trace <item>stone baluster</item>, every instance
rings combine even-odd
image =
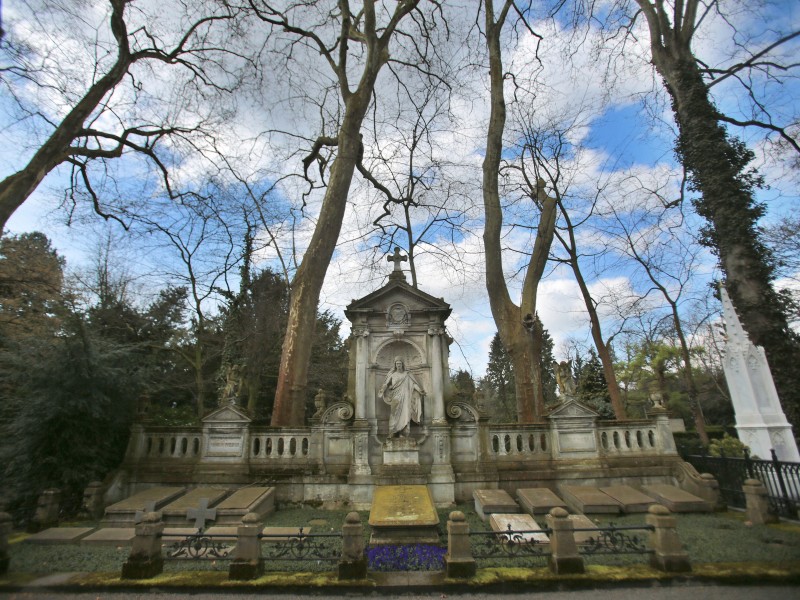
[[[136,527],[130,555],[123,565],[121,579],[148,579],[160,574],[163,570],[162,542],[161,538],[164,528],[164,524],[161,519],[161,513],[155,512],[149,512],[144,515],[142,520]]]
[[[448,543],[448,550],[444,558],[447,578],[463,578],[473,576],[476,572],[476,563],[472,555],[469,534],[469,526],[462,511],[454,511],[450,513],[447,525]]]
[[[8,539],[13,529],[12,517],[7,512],[0,512],[0,575],[5,574],[8,570],[10,562],[9,545]]]
[[[760,480],[756,479],[748,479],[744,481],[743,490],[746,500],[746,509],[747,519],[753,524],[764,524],[775,523],[779,521],[779,517],[771,511],[768,500],[768,491]]]
[[[363,528],[360,516],[357,512],[349,512],[346,517],[342,530],[343,537],[342,542],[342,555],[338,567],[338,576],[339,580],[360,579],[367,578],[367,560],[364,552],[365,548]]]
[[[229,580],[249,580],[259,578],[264,572],[264,560],[261,555],[261,541],[259,537],[262,530],[261,518],[255,513],[248,513],[243,518],[237,529],[237,542],[234,552],[234,556],[229,568]]]
[[[551,555],[549,559],[549,565],[552,572],[558,574],[572,574],[585,572],[584,558],[579,554],[574,535],[574,524],[568,517],[568,512],[560,507],[554,507],[546,517],[547,527],[552,530],[550,538]]]
[[[646,523],[654,527],[649,536],[649,547],[652,551],[649,563],[656,569],[667,572],[687,572],[692,570],[689,558],[678,537],[676,520],[667,508],[658,504],[650,506],[646,519]]]

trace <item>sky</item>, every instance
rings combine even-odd
[[[519,104],[510,108],[506,138],[508,159],[516,157],[514,145],[527,127],[571,127],[565,137],[574,150],[562,162],[571,210],[581,215],[593,190],[603,189],[599,203],[625,208],[631,216],[644,189],[658,189],[674,200],[679,175],[672,150],[675,128],[659,79],[653,76],[644,44],[630,46],[629,59],[606,71],[608,47],[594,28],[588,31],[583,44],[567,53],[569,33],[564,21],[534,21],[541,43],[525,32],[505,39],[504,62],[517,79],[506,78],[506,97],[519,97]],[[485,68],[481,64],[461,72],[458,86],[451,92],[448,114],[431,118],[422,156],[415,164],[416,173],[429,168],[431,189],[418,197],[433,202],[444,198],[461,216],[461,228],[418,245],[416,265],[421,289],[450,303],[451,370],[466,369],[478,378],[484,374],[491,340],[496,330],[489,309],[483,274],[480,172],[488,111]],[[304,213],[298,211],[305,183],[290,175],[299,169],[298,136],[311,137],[335,119],[337,106],[328,100],[321,108],[303,97],[322,93],[331,78],[313,49],[295,48],[295,58],[305,66],[282,71],[278,65],[261,73],[261,89],[236,101],[234,119],[221,122],[218,143],[237,170],[238,176],[264,188],[274,185],[268,229],[260,229],[260,239],[266,243],[276,234],[278,241],[257,254],[257,266],[278,268],[276,247],[287,257],[300,256],[312,230],[321,193],[314,190]],[[174,255],[164,244],[138,245],[114,222],[103,223],[81,207],[70,226],[60,205],[70,171],[62,166],[50,174],[7,225],[10,232],[44,231],[72,269],[85,268],[95,251],[95,240],[111,234],[121,262],[141,283],[139,289],[144,297],[176,271]],[[347,304],[384,284],[392,266],[385,259],[392,246],[369,227],[382,210],[378,195],[356,177],[337,249],[322,291],[320,306],[343,319],[343,336],[350,330],[342,312]],[[98,40],[97,48],[109,49],[102,2],[92,2],[71,28],[51,28],[43,15],[41,32],[33,20],[26,24],[7,6],[4,20],[12,27],[26,27],[31,44],[56,45],[64,54],[54,58],[53,89],[64,89],[61,95],[45,89],[21,88],[17,91],[56,119],[64,112],[65,98],[74,99],[93,71],[84,67],[98,56],[107,65],[108,55],[88,49],[86,40]],[[394,191],[402,192],[408,159],[398,141],[408,136],[410,117],[404,92],[384,72],[378,82],[376,98],[392,117],[364,130],[365,158],[373,161],[377,178]],[[622,325],[613,305],[642,288],[641,276],[623,262],[598,253],[614,241],[593,220],[577,231],[583,264],[609,335]],[[588,318],[573,275],[564,265],[550,264],[539,289],[538,314],[555,341],[556,358],[566,358],[569,346],[590,344]],[[781,161],[771,158],[761,136],[748,130],[743,133],[771,187],[759,197],[769,206],[768,220],[798,209],[797,176]],[[506,276],[518,301],[520,260],[532,244],[531,227],[536,225],[533,206],[513,192],[513,172],[507,189]],[[13,120],[10,97],[0,95],[0,167],[4,177],[20,167],[35,147],[36,132]],[[155,101],[172,83],[170,71],[142,71],[136,74],[145,83],[140,112],[145,115],[180,107],[193,118],[222,118],[213,102],[169,96],[169,107]],[[762,45],[771,27],[800,28],[800,8],[796,2],[781,2],[761,22],[745,11],[733,11],[731,21]],[[722,19],[707,19],[695,49],[709,65],[730,65],[737,40]],[[211,168],[200,152],[185,154],[174,166],[181,183],[201,181]],[[790,82],[777,91],[765,84],[762,91],[781,115],[796,113],[800,87]],[[741,116],[748,108],[733,80],[712,88],[719,107]],[[700,253],[692,294],[698,294],[716,273],[713,258]],[[150,179],[140,163],[127,161],[111,167],[119,181]],[[450,42],[445,59],[455,66],[465,60],[466,45]],[[107,185],[102,191],[123,196],[158,187],[153,181],[139,188]],[[118,107],[130,106],[136,96],[123,90],[113,97]],[[472,22],[453,23],[453,38],[467,34]],[[424,227],[429,215],[421,210],[414,213],[414,229]],[[173,15],[164,6],[163,36],[178,14]],[[113,117],[103,114],[97,121],[113,128]],[[281,38],[264,41],[265,48],[279,48]],[[434,96],[424,105],[427,112],[441,99]],[[390,168],[378,165],[377,157],[389,157]],[[300,218],[290,237],[290,219]],[[689,214],[686,218],[697,228],[697,218]],[[143,13],[155,3],[141,2]],[[218,176],[232,185],[232,175]]]

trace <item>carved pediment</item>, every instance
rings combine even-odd
[[[403,307],[404,310],[421,311],[430,310],[441,311],[445,313],[444,319],[451,313],[450,305],[442,299],[430,295],[402,281],[395,280],[359,299],[353,301],[346,307],[345,314],[350,320],[356,311],[372,310],[385,313],[393,309],[394,314],[389,313],[389,318],[399,320],[404,317],[399,307]]]
[[[202,419],[202,422],[207,423],[248,423],[253,420],[239,407],[235,405],[225,405],[211,412]]]
[[[551,419],[566,418],[595,418],[599,417],[599,413],[598,413],[574,399],[570,399],[557,406],[551,411],[547,417]]]

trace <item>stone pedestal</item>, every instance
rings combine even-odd
[[[460,511],[452,511],[447,524],[448,542],[448,551],[444,558],[446,573],[447,577],[454,578],[464,578],[473,576],[476,572],[476,562],[472,556],[471,545],[469,537],[469,528],[464,513]]]
[[[653,551],[650,558],[651,566],[662,571],[671,572],[687,572],[692,570],[689,558],[680,541],[677,532],[675,519],[667,508],[659,504],[650,507],[645,522],[655,528],[650,534],[649,548]]]
[[[367,562],[364,551],[365,546],[361,518],[357,512],[350,512],[346,517],[342,533],[342,556],[338,566],[338,579],[343,580],[367,578]]]
[[[558,574],[572,574],[585,572],[584,558],[579,554],[574,535],[574,524],[569,518],[567,511],[562,508],[557,507],[552,509],[546,518],[547,525],[552,531],[550,538],[551,555],[549,559],[549,565],[552,572]]]
[[[152,512],[145,515],[142,522],[136,526],[136,535],[133,541],[131,553],[122,567],[121,579],[146,579],[154,577],[163,571],[162,541],[161,537],[163,533],[164,526],[159,513]]]
[[[234,553],[234,557],[229,567],[229,580],[249,580],[259,578],[264,573],[264,560],[261,556],[261,542],[258,536],[262,528],[262,519],[257,513],[248,513],[243,518],[240,525],[237,529],[237,543]]]
[[[767,490],[760,480],[754,479],[748,479],[744,482],[743,489],[746,500],[746,512],[748,520],[752,523],[760,525],[764,524],[775,523],[779,521],[778,517],[770,511]]]
[[[416,440],[411,437],[387,438],[382,447],[383,463],[375,480],[377,485],[422,485],[427,483],[427,477],[419,462],[419,448]]]
[[[98,520],[103,517],[104,511],[104,501],[103,497],[104,491],[102,482],[95,481],[88,484],[84,492],[83,499],[82,512],[89,518],[93,520]]]
[[[59,517],[61,491],[54,488],[45,490],[40,496],[37,502],[37,507],[34,516],[28,526],[28,531],[34,533],[58,525]]]

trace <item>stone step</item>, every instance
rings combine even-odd
[[[621,504],[616,500],[610,496],[602,492],[599,488],[592,486],[566,485],[561,485],[559,489],[561,496],[568,504],[572,512],[578,513],[599,514],[619,514],[621,510]]]
[[[484,521],[488,519],[490,514],[512,514],[520,512],[519,506],[509,494],[505,490],[499,489],[482,489],[473,491],[473,496],[475,504],[475,510]]]
[[[539,514],[547,514],[553,508],[558,507],[567,509],[566,503],[551,490],[548,488],[522,488],[517,490],[516,495],[520,505],[524,511],[532,515]]]
[[[621,506],[624,513],[636,513],[647,512],[649,506],[657,503],[654,498],[643,493],[628,485],[611,485],[613,486],[602,487],[598,489],[617,501]]]
[[[643,491],[650,495],[659,503],[663,505],[671,511],[676,513],[697,512],[710,512],[713,508],[710,503],[697,496],[690,493],[675,486],[667,484],[651,484],[643,486]]]

